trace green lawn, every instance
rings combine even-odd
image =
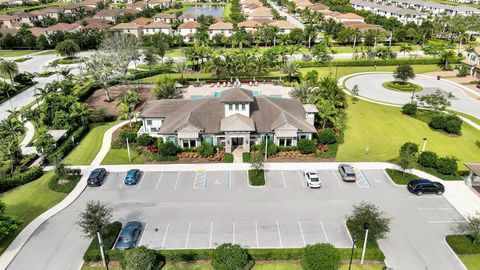
[[[129,164],[130,163],[128,159],[128,154],[126,149],[110,149],[109,151],[101,163],[103,165],[127,164]],[[145,163],[143,159],[135,150],[131,150],[131,160],[132,158],[131,164],[143,164]]]
[[[480,125],[480,119],[470,115],[463,113],[455,111],[453,112],[455,113],[466,118],[470,120],[478,125]]]
[[[35,10],[43,8],[57,6],[61,6],[66,4],[68,3],[63,3],[55,2],[53,3],[43,4],[35,6],[21,6],[13,8],[11,8],[3,10],[0,11],[0,14],[11,13],[22,11],[28,11]]]
[[[465,123],[462,128],[462,135],[458,137],[451,137],[430,129],[428,124],[408,116],[403,115],[400,108],[375,104],[364,101],[359,101],[355,104],[350,104],[347,110],[348,117],[347,128],[345,135],[345,142],[340,145],[337,156],[337,161],[387,161],[397,157],[400,146],[405,142],[410,141],[422,145],[424,136],[428,138],[427,150],[435,152],[441,156],[452,155],[459,159],[459,169],[466,169],[462,162],[472,162],[479,161],[480,149],[475,145],[475,141],[480,137],[480,131]]]
[[[464,5],[476,8],[480,8],[480,4],[461,3],[456,2],[452,1],[444,0],[433,0],[431,1],[435,2],[448,5]]]
[[[459,255],[459,256],[461,260],[467,268],[469,270],[480,270],[480,254],[475,254],[471,255]]]
[[[23,224],[19,230],[13,235],[5,239],[0,242],[0,253],[2,253],[13,240],[16,235],[30,222],[35,218],[64,199],[67,194],[52,191],[48,188],[48,184],[54,175],[53,172],[49,172],[37,180],[7,192],[0,194],[0,200],[6,204],[7,209],[6,213],[12,215],[19,217],[23,222]]]
[[[0,57],[16,57],[25,55],[30,54],[36,52],[35,50],[0,50]]]
[[[38,55],[50,55],[57,54],[59,53],[55,50],[47,50],[42,52],[37,54]]]
[[[90,124],[90,130],[88,134],[82,139],[80,143],[64,160],[65,164],[84,165],[89,165],[93,160],[100,149],[102,144],[103,138],[103,134],[111,127],[119,122],[112,122],[110,123],[96,123]]]
[[[230,18],[231,10],[231,8],[232,4],[230,3],[226,3],[224,7],[223,18],[228,19]]]
[[[178,73],[173,73],[171,74],[159,74],[154,76],[141,79],[136,81],[136,82],[143,83],[151,83],[153,84],[157,82],[160,78],[165,77],[169,77],[175,79],[180,79],[181,75]],[[208,79],[212,78],[213,80],[213,74],[209,73],[197,73],[193,74],[184,74],[184,78],[189,78],[193,79],[197,78],[202,79]]]

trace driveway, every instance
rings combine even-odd
[[[392,73],[363,73],[358,75],[354,75],[350,77],[344,77],[339,80],[340,84],[345,79],[345,85],[348,89],[352,89],[357,84],[359,88],[359,95],[373,100],[401,105],[410,102],[412,94],[411,92],[403,92],[388,90],[382,86],[383,83],[394,80]],[[451,109],[480,118],[480,100],[473,98],[471,95],[480,97],[480,94],[476,93],[469,89],[458,84],[442,80],[437,80],[431,77],[422,75],[417,75],[411,82],[424,87],[423,91],[416,93],[416,95],[420,96],[434,93],[437,88],[446,93],[452,93],[453,97],[449,99],[451,103]],[[466,91],[470,92],[467,95]]]
[[[82,238],[75,221],[89,200],[100,200],[106,202],[113,210],[114,219],[124,223],[131,220],[140,220],[145,228],[139,244],[158,249],[213,248],[225,242],[237,243],[247,248],[273,248],[302,247],[310,243],[329,242],[338,247],[351,247],[351,239],[345,227],[346,216],[350,214],[353,206],[364,200],[374,203],[393,218],[389,239],[379,242],[389,265],[395,269],[463,269],[461,263],[449,251],[443,239],[462,218],[441,195],[419,197],[409,194],[404,188],[393,185],[382,170],[356,171],[359,178],[355,184],[342,182],[337,171],[329,170],[317,171],[325,186],[321,189],[313,190],[306,187],[301,170],[267,171],[267,187],[249,187],[246,171],[200,171],[144,172],[137,186],[125,186],[122,182],[125,172],[111,172],[101,188],[86,188],[75,202],[42,225],[21,250],[8,269],[78,269],[82,263],[82,256],[90,241]]]

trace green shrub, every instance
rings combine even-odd
[[[163,260],[161,260],[159,255],[154,251],[156,250],[149,249],[143,246],[132,249],[126,252],[124,258],[124,265],[123,269],[128,270],[153,270],[160,269],[164,264]]]
[[[64,183],[59,183],[59,180],[61,180],[61,176],[55,175],[50,181],[48,185],[50,189],[50,190],[62,193],[70,193],[75,187],[81,178],[81,175],[68,175],[62,178],[68,182]]]
[[[129,143],[133,143],[136,141],[137,135],[135,131],[130,130],[126,129],[123,129],[119,132],[117,140],[119,143],[126,144],[127,137]]]
[[[169,141],[159,145],[159,154],[162,156],[174,156],[177,154],[178,150],[178,148],[173,142]]]
[[[298,150],[298,147],[296,146],[278,146],[278,151],[281,152],[290,151],[294,151]]]
[[[303,154],[307,154],[314,153],[316,150],[316,140],[303,139],[299,141],[297,145],[297,149]]]
[[[455,157],[441,157],[437,159],[437,160],[435,168],[439,173],[447,175],[455,175],[458,169],[457,160]]]
[[[466,254],[480,254],[480,245],[474,245],[472,240],[469,236],[465,235],[449,235],[445,237],[447,242],[454,251],[455,253],[459,255]]]
[[[154,138],[147,134],[142,134],[136,138],[137,143],[141,146],[148,146],[153,144],[154,142],[155,144],[155,138]]]
[[[459,117],[454,114],[449,114],[451,115],[446,116],[446,122],[445,131],[448,133],[453,134],[460,135],[461,131],[461,127],[463,122]]]
[[[318,138],[318,142],[321,144],[332,144],[336,143],[337,139],[336,134],[334,130],[330,128],[326,128],[320,131],[319,130]]]
[[[332,245],[328,243],[320,243],[322,244],[307,245],[304,249],[304,254],[301,262],[303,270],[320,270],[318,269],[327,270],[336,270],[340,268],[341,264],[341,259],[340,252]]]
[[[43,175],[43,170],[40,166],[35,166],[23,172],[15,174],[14,175],[10,177],[0,178],[0,193],[2,193],[9,190],[22,185],[26,184],[39,178]]]
[[[436,166],[437,161],[438,157],[436,153],[429,151],[425,151],[420,154],[417,163],[424,167],[430,167],[432,168]]]
[[[265,181],[264,170],[257,170],[259,171],[253,170],[248,170],[248,176],[250,185],[255,186],[263,186],[265,185]]]
[[[413,103],[408,103],[403,106],[402,109],[402,113],[408,115],[412,115],[410,116],[416,115],[417,111],[417,107],[418,108],[416,103],[412,102]]]
[[[438,58],[414,58],[416,59],[408,58],[400,58],[398,59],[371,59],[349,60],[337,60],[326,62],[310,61],[312,62],[298,61],[296,62],[300,68],[318,67],[329,66],[339,67],[358,66],[397,66],[401,64],[420,65],[438,65]],[[459,63],[462,58],[456,57],[451,64]]]
[[[229,153],[225,153],[224,156],[224,162],[227,163],[233,163],[234,159],[234,158],[233,154]]]
[[[419,145],[411,142],[407,142],[403,144],[400,149],[400,155],[401,157],[403,153],[407,153],[407,152],[411,154],[416,155],[418,153],[419,149]]]
[[[250,269],[253,265],[253,261],[251,261],[248,254],[246,250],[242,248],[238,245],[233,245],[229,243],[226,243],[219,246],[214,250],[212,258],[212,265],[215,270],[243,270]]]
[[[80,127],[76,130],[66,139],[64,141],[61,145],[54,150],[54,152],[47,156],[45,162],[52,162],[57,159],[62,159],[68,155],[75,147],[88,132],[89,131],[89,127],[90,126],[86,125]],[[71,139],[74,138],[74,141]]]
[[[209,143],[205,141],[201,143],[201,145],[196,148],[196,150],[199,154],[200,156],[205,158],[208,157],[213,156],[215,150],[212,144]]]
[[[432,118],[429,124],[430,127],[434,129],[438,129],[443,130],[446,128],[446,118],[442,115],[437,115]]]
[[[420,178],[421,177],[415,176],[417,175],[412,174],[397,170],[391,169],[386,169],[385,171],[395,184],[402,185],[406,185],[412,180]]]
[[[268,143],[267,152],[268,156],[272,156],[278,153],[278,146],[274,144],[272,140],[269,140]],[[263,153],[264,153],[265,149],[265,141],[264,139],[260,145],[259,145],[257,149]]]
[[[117,221],[112,223],[111,223],[104,227],[100,233],[101,235],[105,250],[110,250],[112,249],[117,237],[120,232],[122,228],[122,224]],[[98,238],[93,238],[88,248],[83,257],[84,262],[89,262],[100,261],[101,259],[100,251],[99,247]]]
[[[249,152],[246,152],[242,153],[242,159],[244,163],[249,163],[251,158],[251,153]]]

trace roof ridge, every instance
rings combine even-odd
[[[263,97],[266,100],[271,104],[277,108],[280,109],[281,113],[285,116],[287,115],[299,121],[306,121],[303,119],[298,119],[298,118],[287,111],[285,110],[277,104],[270,100],[269,98]],[[286,122],[288,122],[288,119],[286,119]],[[295,127],[299,129],[298,127],[294,125]],[[278,120],[278,117],[277,118]]]

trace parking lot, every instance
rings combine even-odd
[[[253,187],[249,185],[246,171],[209,171],[200,169],[195,171],[167,172],[144,172],[137,185],[127,186],[123,183],[126,172],[110,172],[102,186],[86,189],[75,203],[50,220],[43,230],[20,251],[18,258],[25,252],[35,253],[39,263],[50,257],[42,269],[61,269],[54,267],[62,260],[58,253],[66,253],[65,240],[61,239],[58,248],[62,251],[42,250],[34,249],[35,245],[42,245],[41,241],[53,237],[46,232],[64,224],[58,231],[64,230],[72,240],[81,236],[74,224],[76,217],[88,200],[100,200],[106,202],[113,209],[114,219],[123,223],[134,220],[141,221],[144,229],[138,244],[157,249],[213,248],[225,242],[235,243],[247,248],[279,248],[302,247],[310,243],[328,242],[338,247],[351,247],[352,240],[345,226],[346,216],[352,213],[352,207],[363,201],[373,202],[393,218],[388,239],[380,242],[381,247],[386,255],[388,264],[395,269],[462,269],[442,240],[445,235],[451,233],[454,226],[463,220],[460,216],[443,197],[435,195],[418,197],[407,192],[405,188],[394,185],[382,170],[357,171],[357,181],[352,183],[343,182],[339,173],[333,170],[317,171],[324,187],[318,189],[308,189],[301,170],[266,171],[266,187]],[[10,269],[26,269],[31,263],[15,259]],[[88,241],[78,247],[84,250]]]

